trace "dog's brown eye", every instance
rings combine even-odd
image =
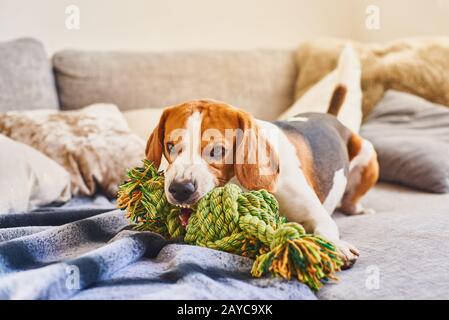
[[[222,146],[214,146],[210,152],[210,157],[213,158],[217,159],[222,158],[225,154],[226,151],[224,147]]]
[[[166,148],[169,153],[172,154],[174,151],[174,144],[170,142],[166,144]]]

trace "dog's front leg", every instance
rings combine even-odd
[[[340,239],[339,229],[337,225],[330,215],[325,209],[316,195],[314,191],[309,188],[299,188],[296,183],[291,186],[285,185],[279,189],[284,191],[275,193],[280,203],[280,211],[286,216],[289,221],[297,222],[302,224],[308,233],[322,236],[336,245],[345,263],[344,267],[348,268],[352,266],[358,258],[359,254],[358,250],[352,245]]]
[[[323,206],[322,210],[316,210],[308,215],[308,219],[302,222],[307,232],[322,236],[336,245],[344,261],[344,268],[348,268],[352,266],[356,261],[359,255],[359,251],[351,244],[341,239],[337,225]]]

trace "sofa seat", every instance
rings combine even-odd
[[[449,275],[448,271],[449,251],[449,194],[430,194],[390,184],[380,184],[369,192],[363,202],[366,207],[375,209],[376,213],[349,217],[336,212],[335,217],[340,228],[343,238],[356,246],[361,252],[360,258],[353,268],[340,273],[340,283],[327,285],[317,294],[320,299],[443,299],[449,297]]]

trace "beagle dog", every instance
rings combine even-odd
[[[287,121],[268,122],[256,119],[249,113],[224,103],[212,100],[195,100],[167,108],[163,113],[146,146],[146,157],[158,167],[164,157],[168,164],[165,170],[165,191],[169,202],[182,208],[180,218],[185,226],[191,213],[189,208],[214,187],[234,182],[249,190],[265,189],[274,194],[279,201],[280,211],[288,220],[301,223],[308,232],[320,235],[335,243],[348,268],[354,263],[360,253],[354,246],[340,239],[338,227],[331,216],[336,208],[349,215],[361,214],[366,211],[359,202],[361,198],[375,183],[378,177],[378,166],[376,153],[371,143],[345,127],[336,117],[344,99],[346,88],[340,85],[335,90],[327,113],[310,113],[300,114]]]

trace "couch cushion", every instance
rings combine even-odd
[[[58,109],[58,100],[52,71],[50,63],[42,44],[36,40],[25,38],[12,41],[0,43],[0,111],[40,109]]]
[[[19,212],[27,212],[39,206],[46,205],[53,202],[63,202],[70,199],[70,175],[64,168],[38,151],[28,146],[10,139],[5,136],[0,134],[0,208],[0,214]]]
[[[342,238],[354,245],[360,250],[360,256],[353,268],[339,273],[340,283],[327,285],[317,294],[320,299],[439,299],[449,297],[449,250],[447,250],[449,217],[448,210],[449,194],[431,194],[387,184],[380,184],[370,191],[362,201],[366,207],[374,209],[377,213],[354,216],[344,216],[340,214],[334,214],[341,232]]]
[[[75,51],[71,50],[56,53],[53,60],[62,109],[76,109],[92,103],[107,102],[117,104],[121,110],[148,108],[160,108],[193,99],[204,98],[211,98],[224,101],[252,112],[257,117],[264,119],[274,119],[292,103],[296,69],[292,51],[268,51],[260,50],[236,52],[229,51],[203,52],[151,53],[93,52]]]
[[[145,109],[139,109],[124,111],[123,114],[127,122],[130,129],[145,141],[147,141],[154,129],[158,124],[161,116],[164,110],[163,108],[147,108]]]

